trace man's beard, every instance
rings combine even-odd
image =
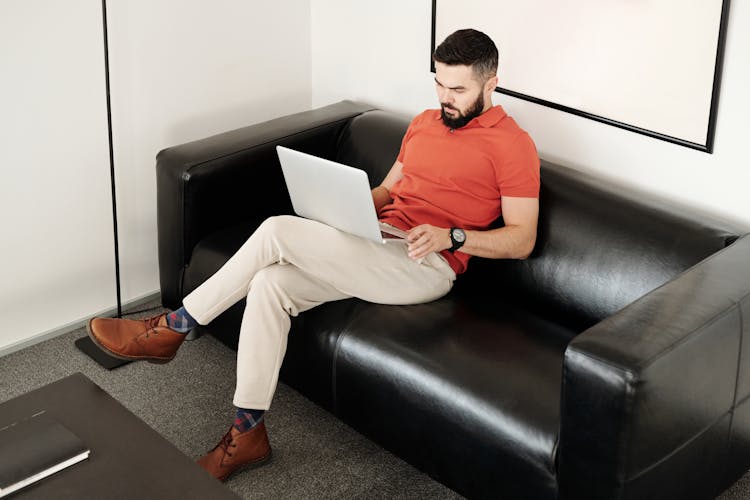
[[[483,95],[480,93],[479,97],[471,107],[464,113],[449,105],[441,104],[441,115],[443,123],[448,127],[452,129],[456,129],[464,127],[467,124],[473,119],[481,115],[484,108],[484,102]],[[446,107],[450,109],[458,111],[458,116],[452,118],[445,113]]]

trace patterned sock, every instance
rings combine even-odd
[[[199,324],[187,311],[183,306],[181,308],[167,315],[167,325],[173,330],[179,333],[187,333]]]
[[[260,423],[263,419],[265,410],[260,410],[237,408],[236,411],[236,415],[234,423],[234,427],[241,432],[245,432],[250,430]]]

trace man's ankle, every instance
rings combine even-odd
[[[168,327],[176,332],[183,334],[186,334],[198,325],[198,323],[183,306],[181,308],[166,315],[166,322]]]
[[[235,420],[233,425],[236,430],[240,432],[247,432],[255,427],[263,421],[265,410],[246,409],[242,408],[236,408],[236,413]]]

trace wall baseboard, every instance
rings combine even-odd
[[[4,356],[42,342],[84,327],[90,318],[95,316],[102,317],[113,317],[117,315],[117,307],[112,307],[54,329],[44,332],[0,348],[0,357]],[[134,299],[123,304],[123,313],[127,313],[129,309],[133,309],[145,304],[159,299],[160,295],[160,291],[155,291]]]

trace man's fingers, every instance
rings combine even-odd
[[[412,251],[430,244],[431,239],[429,234],[424,233],[413,240],[409,245],[410,252]]]
[[[407,236],[407,240],[411,243],[413,243],[425,234],[425,229],[423,225],[419,226],[417,226],[413,228],[409,232]]]
[[[435,246],[433,241],[429,234],[425,234],[416,241],[409,245],[409,256],[413,258],[419,258],[423,257],[432,251],[434,246]]]
[[[441,248],[441,235],[438,228],[425,224],[413,228],[407,235],[408,247],[408,253],[411,258],[418,259],[423,257],[433,251],[439,251]]]

